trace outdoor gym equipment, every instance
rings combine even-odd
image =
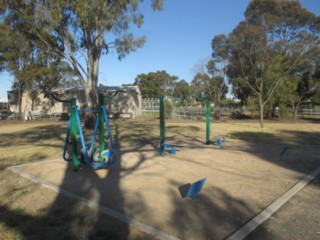
[[[206,103],[206,111],[205,109],[206,116],[206,140],[205,144],[209,145],[210,143],[214,142],[216,146],[221,146],[222,142],[227,142],[227,140],[225,138],[226,135],[219,135],[215,136],[211,139],[210,137],[211,133],[211,115],[210,99],[209,97],[203,98],[205,97],[196,97],[196,101],[205,101]]]
[[[166,154],[166,150],[169,149],[171,154],[175,154],[176,152],[176,147],[172,145],[165,143],[165,124],[164,107],[164,96],[160,96],[159,99],[160,110],[159,114],[160,124],[160,153],[161,155],[165,155]]]
[[[76,104],[76,98],[72,98],[68,100],[59,99],[55,94],[51,94],[52,98],[59,102],[70,103],[71,109],[71,114],[68,125],[63,154],[63,159],[66,161],[72,161],[74,169],[76,170],[81,166],[81,161],[85,163],[94,169],[98,169],[107,167],[115,163],[117,159],[114,149],[114,144],[110,127],[108,119],[108,116],[105,105],[105,98],[113,98],[117,95],[119,91],[116,91],[109,95],[99,94],[99,109],[95,110],[79,110]],[[91,141],[90,148],[87,150],[83,132],[82,130],[79,112],[83,113],[90,112],[97,113],[97,116],[94,129],[94,133]],[[98,130],[99,128],[99,152],[94,148],[95,140]],[[106,150],[105,133],[105,129],[104,124],[106,124],[108,135],[109,142],[110,146]],[[71,158],[67,158],[66,155],[68,144],[72,144]],[[78,134],[78,130],[79,132],[82,147],[80,155],[78,149],[78,140],[77,142]],[[70,134],[71,130],[71,142],[69,142]]]
[[[206,111],[205,109],[206,115],[206,144],[209,145],[210,143],[210,136],[211,130],[210,126],[211,122],[210,115],[211,110],[210,105],[210,101],[209,97],[204,98],[202,97],[198,97],[197,96],[196,101],[204,101],[205,99],[206,103]]]

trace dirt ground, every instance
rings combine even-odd
[[[158,230],[170,237],[181,239],[223,239],[227,237],[282,195],[306,175],[320,166],[320,150],[316,148],[303,146],[290,146],[281,161],[280,153],[283,149],[284,145],[245,142],[238,139],[231,139],[220,148],[203,144],[201,139],[177,134],[168,136],[167,143],[177,146],[177,153],[173,155],[159,156],[156,145],[152,144],[118,149],[118,162],[106,170],[94,170],[84,167],[75,173],[69,164],[60,159],[56,159],[14,167],[20,174],[26,174],[58,187],[79,197],[89,200],[130,218],[129,223],[132,219]],[[195,182],[206,177],[206,183],[194,201],[181,195],[178,188],[186,184]],[[128,239],[130,229],[140,235],[139,226],[133,220],[132,224],[123,223],[113,225],[116,233],[125,229],[120,239]],[[47,194],[52,195],[50,199],[55,199],[52,205],[58,204],[60,197],[64,199],[63,193],[54,193],[43,189]],[[35,206],[41,207],[47,197],[43,196],[32,200]],[[293,239],[291,235],[282,235],[282,239]],[[100,218],[98,210],[94,218]],[[142,239],[148,236],[141,233]],[[319,190],[315,194],[319,197]]]

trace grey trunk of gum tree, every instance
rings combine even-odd
[[[259,98],[260,114],[260,128],[264,128],[264,106],[261,94],[259,94]]]
[[[296,104],[293,105],[294,108],[293,113],[293,120],[297,120],[298,116],[298,113],[300,106],[303,96],[304,95],[300,96]]]
[[[18,111],[19,111],[18,115],[18,119],[20,120],[24,120],[24,117],[22,113],[22,105],[23,95],[23,91],[25,84],[23,83],[19,84],[18,85]]]
[[[92,48],[94,49],[89,49],[88,52],[88,57],[87,76],[87,80],[85,88],[85,93],[86,105],[88,109],[96,109],[97,105],[97,88],[98,78],[99,68],[100,52],[97,47]],[[85,119],[85,127],[90,129],[94,128],[95,118],[96,120],[96,115],[93,113],[87,113]]]

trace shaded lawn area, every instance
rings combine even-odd
[[[37,161],[50,158],[58,158],[62,156],[63,148],[65,140],[67,125],[67,121],[49,120],[41,121],[28,121],[24,122],[16,121],[4,121],[0,122],[0,169],[10,166]],[[248,142],[265,143],[284,145],[291,145],[303,147],[315,147],[320,146],[320,124],[312,121],[286,122],[266,122],[264,129],[260,129],[258,121],[232,121],[221,123],[212,122],[211,127],[211,137],[221,134],[227,134],[229,138]],[[112,135],[117,135],[118,144],[115,148],[128,147],[136,147],[140,145],[151,144],[157,147],[159,144],[159,119],[147,119],[141,118],[136,120],[111,120]],[[200,141],[205,140],[205,123],[175,119],[166,121],[166,138],[177,136],[189,138],[195,138]],[[87,144],[89,144],[93,133],[92,130],[85,130]]]

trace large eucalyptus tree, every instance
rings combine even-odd
[[[73,68],[81,83],[85,90],[85,95],[88,107],[91,108],[95,107],[97,100],[97,93],[96,89],[98,81],[99,69],[99,62],[102,54],[107,53],[113,47],[118,54],[118,58],[121,59],[131,52],[142,46],[145,41],[144,36],[135,38],[129,30],[132,25],[141,26],[144,19],[143,14],[139,11],[139,7],[143,0],[62,0],[4,0],[4,4],[1,7],[1,16],[4,22],[9,26],[11,30],[19,32],[31,41],[35,41],[39,50],[51,52],[68,61]],[[154,10],[162,9],[162,0],[152,0],[151,4]]]
[[[231,83],[237,88],[244,86],[251,90],[253,95],[257,97],[260,109],[260,126],[263,127],[264,112],[264,108],[271,98],[279,85],[284,81],[289,81],[301,66],[305,66],[307,62],[312,62],[320,43],[320,36],[319,17],[302,7],[298,1],[262,0],[252,0],[245,13],[245,20],[239,23],[238,25],[229,36],[229,59],[228,74]]]

